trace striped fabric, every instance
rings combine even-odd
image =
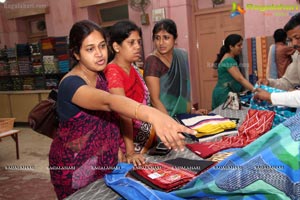
[[[247,51],[248,59],[249,67],[248,69],[249,77],[252,73],[253,75],[252,66],[252,45],[251,38],[248,38],[247,41]]]
[[[262,78],[262,55],[261,57],[262,53],[262,50],[261,37],[256,37],[256,52],[257,68],[257,76],[258,80],[260,78]]]
[[[240,62],[240,66],[242,67],[241,69],[243,74],[246,79],[248,79],[249,75],[249,68],[250,64],[249,66],[248,51],[248,40],[243,40],[242,57],[241,55]]]
[[[256,45],[256,38],[251,38],[251,50],[250,54],[251,52],[252,64],[252,73],[249,74],[249,81],[253,84],[257,82],[257,62]]]
[[[249,81],[254,85],[258,79],[262,78],[266,78],[266,73],[268,58],[268,53],[270,45],[274,43],[272,36],[259,36],[257,37],[247,38],[246,41],[245,45],[243,49],[243,55],[246,53],[249,66],[248,71],[249,74],[247,78],[249,77]]]

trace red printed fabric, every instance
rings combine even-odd
[[[178,188],[182,186],[188,182],[197,175],[195,174],[197,173],[181,168],[177,168],[171,165],[164,163],[148,163],[140,167],[135,168],[134,171],[136,174],[140,176],[140,180],[144,182],[149,182],[156,186],[162,190],[168,192]],[[145,181],[142,180],[144,179]]]
[[[270,111],[256,110],[250,109],[247,114],[246,118],[242,124],[238,129],[238,136],[224,136],[221,140],[213,142],[208,142],[188,144],[186,146],[192,151],[201,157],[206,158],[222,150],[232,148],[240,148],[245,146],[249,144],[257,138],[271,129],[275,113],[276,112]]]

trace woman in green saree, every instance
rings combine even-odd
[[[221,48],[216,60],[214,64],[218,71],[218,80],[216,85],[213,91],[212,98],[212,110],[216,108],[225,102],[227,98],[228,92],[241,92],[243,86],[246,90],[254,91],[254,86],[243,76],[238,67],[239,65],[239,61],[238,57],[242,51],[242,43],[243,39],[240,35],[236,34],[231,34],[225,38],[224,44]]]
[[[206,114],[207,110],[204,109],[196,110],[192,107],[191,101],[190,78],[187,52],[181,49],[174,48],[177,37],[177,31],[176,24],[170,19],[163,19],[154,25],[152,38],[156,48],[151,55],[148,56],[144,65],[144,78],[150,93],[151,102],[152,106],[173,117],[177,114],[186,113],[197,113]]]

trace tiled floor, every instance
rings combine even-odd
[[[3,138],[0,142],[0,200],[15,200],[19,199],[28,200],[38,200],[42,199],[49,200],[55,200],[56,196],[50,181],[50,177],[48,167],[48,154],[51,142],[51,139],[36,133],[29,128],[19,127],[13,128],[21,130],[19,134],[19,145],[20,159],[16,160],[16,149],[14,141],[10,136]]]

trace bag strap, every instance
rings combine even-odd
[[[231,102],[232,102],[233,98],[231,98],[230,97],[229,95],[228,95],[226,100],[222,106],[222,110],[226,109]],[[230,98],[230,99],[228,102],[229,97]]]
[[[48,99],[53,99],[51,100],[57,101],[57,90],[53,89],[52,89],[49,94],[48,97]]]

